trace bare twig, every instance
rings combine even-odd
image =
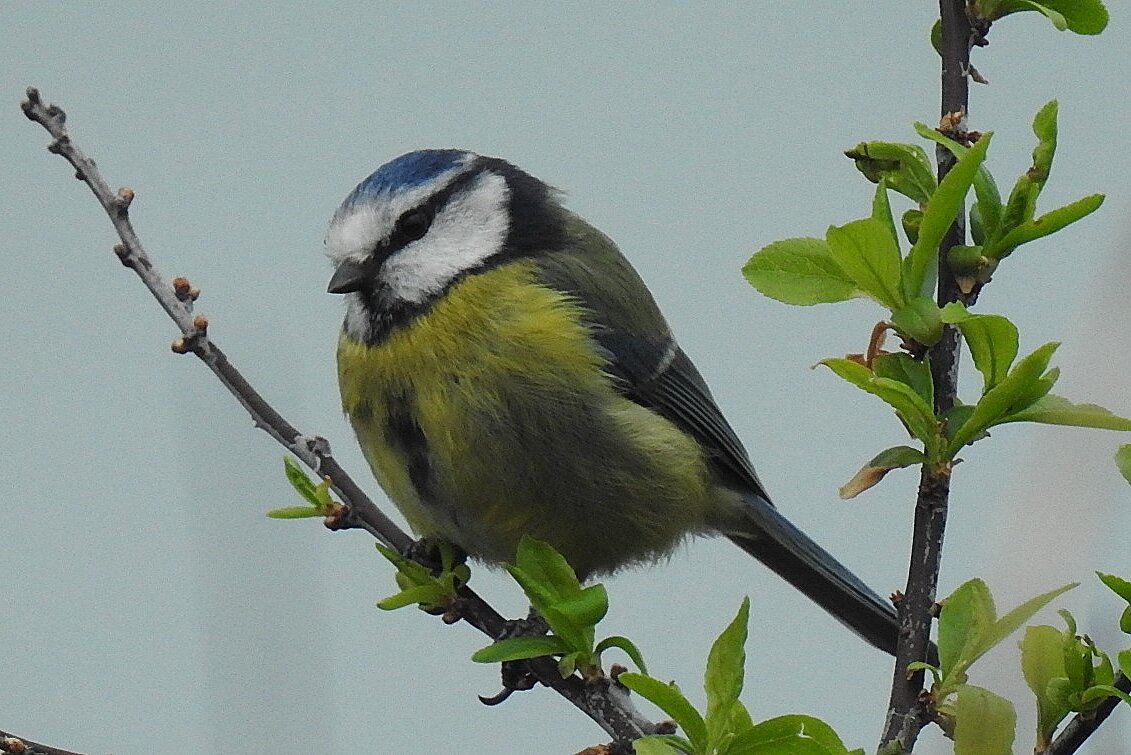
[[[920,730],[931,721],[931,713],[922,694],[923,671],[907,674],[907,664],[925,659],[928,653],[932,611],[935,601],[948,506],[951,466],[923,466],[915,511],[912,547],[904,598],[899,603],[902,630],[897,650],[891,695],[880,749],[899,743],[892,751],[911,752]],[[963,127],[968,109],[968,87],[969,53],[973,37],[964,0],[939,0],[942,34],[941,117],[949,122],[957,118],[958,127]],[[936,414],[941,415],[953,406],[957,392],[959,342],[957,330],[948,324],[941,340],[931,348],[928,356],[933,380]],[[945,251],[965,242],[964,214],[962,209],[942,241],[938,258],[938,282],[937,300],[940,306],[954,300],[970,304],[976,294],[963,295],[950,269]],[[947,149],[941,147],[936,151],[940,181],[953,166],[955,159]]]
[[[42,125],[53,138],[47,150],[63,157],[75,168],[77,178],[87,184],[109,216],[122,242],[113,248],[120,261],[135,272],[183,334],[171,346],[178,353],[192,353],[204,362],[263,430],[302,461],[317,474],[327,476],[346,508],[345,516],[335,518],[333,529],[361,528],[398,552],[405,553],[413,539],[389,519],[334,460],[326,439],[300,433],[254,389],[207,334],[208,320],[193,313],[193,303],[199,293],[182,277],[170,284],[161,277],[137,236],[127,213],[134,194],[128,187],[113,192],[101,176],[93,160],[73,145],[65,127],[65,113],[57,106],[44,104],[37,89],[29,87],[22,108],[28,118]],[[627,741],[655,731],[657,727],[640,714],[628,698],[627,692],[612,681],[586,682],[576,675],[563,680],[552,658],[540,658],[528,663],[538,680],[574,704],[617,740]],[[458,615],[494,640],[503,636],[507,627],[504,618],[468,587],[460,589]]]

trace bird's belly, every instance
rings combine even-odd
[[[339,346],[339,374],[344,406],[378,481],[418,534],[446,538],[476,557],[491,562],[511,561],[522,535],[530,535],[554,545],[583,577],[665,554],[688,533],[705,529],[708,512],[719,503],[700,445],[666,419],[618,393],[577,314],[556,291],[549,303],[517,299],[535,288],[526,286],[507,309],[509,291],[496,280],[490,287],[492,310],[482,306],[453,309],[468,291],[455,289],[409,328],[369,347],[344,335]],[[474,286],[483,276],[472,276],[459,286]]]

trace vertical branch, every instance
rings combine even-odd
[[[924,465],[915,509],[913,539],[906,586],[900,605],[901,635],[897,651],[890,701],[881,747],[883,752],[911,752],[921,728],[928,723],[931,712],[920,701],[923,685],[923,671],[907,674],[908,663],[926,659],[946,521],[951,468]],[[966,14],[965,0],[939,0],[942,35],[941,121],[963,131],[968,105],[968,76],[972,30]],[[952,407],[956,399],[959,347],[958,333],[953,326],[946,326],[942,339],[930,350],[928,356],[933,379],[936,413],[940,415]],[[966,235],[964,209],[960,209],[956,219],[943,239],[938,257],[938,304],[967,299],[960,290],[949,265],[945,250],[964,243]],[[945,148],[936,149],[939,180],[954,166],[955,159]]]

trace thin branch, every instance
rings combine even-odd
[[[1104,699],[1096,710],[1087,715],[1078,714],[1070,721],[1045,751],[1045,755],[1069,755],[1075,752],[1098,728],[1122,701],[1121,698],[1112,696]],[[1131,693],[1131,680],[1121,672],[1114,681],[1113,686],[1125,693]]]
[[[22,108],[27,118],[42,125],[53,138],[47,151],[63,156],[75,169],[77,178],[87,184],[105,210],[122,242],[113,248],[120,261],[135,272],[183,334],[172,343],[174,352],[195,354],[210,369],[264,431],[318,474],[329,477],[347,512],[329,525],[334,529],[361,528],[403,555],[413,539],[382,512],[335,461],[325,438],[301,434],[254,389],[207,334],[208,320],[193,313],[193,302],[200,293],[181,277],[169,285],[156,269],[132,226],[127,212],[135,193],[126,187],[113,192],[101,176],[93,160],[73,145],[65,127],[65,112],[56,106],[44,104],[37,89],[29,87]],[[552,688],[584,712],[611,736],[624,742],[657,731],[656,725],[644,718],[633,706],[625,690],[609,679],[589,684],[576,675],[563,680],[553,659],[543,658],[529,662],[530,669],[542,684]],[[507,630],[506,620],[479,596],[465,586],[459,592],[458,616],[493,639],[502,638]]]
[[[901,634],[896,656],[891,693],[881,748],[898,743],[894,751],[911,752],[920,731],[931,719],[931,712],[923,695],[923,671],[907,674],[907,664],[925,659],[929,651],[932,610],[935,603],[949,498],[951,466],[935,467],[923,465],[915,510],[913,536],[906,587],[900,604]],[[968,108],[969,51],[973,37],[964,0],[939,0],[942,33],[941,120],[963,128]],[[953,406],[957,393],[959,342],[957,329],[948,325],[941,340],[928,353],[934,391],[936,415],[941,415]],[[965,242],[964,210],[960,209],[956,219],[941,242],[938,258],[938,281],[937,300],[940,305],[958,300],[970,303],[972,298],[963,295],[950,269],[945,251]],[[941,147],[936,152],[940,182],[956,161],[948,150]]]
[[[61,749],[34,742],[7,732],[0,730],[0,754],[7,755],[82,755],[79,753]]]

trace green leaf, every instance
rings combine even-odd
[[[993,625],[991,633],[985,638],[985,651],[998,644],[1032,617],[1038,611],[1060,595],[1077,587],[1080,583],[1073,582],[1046,592],[1026,601],[1009,612]]]
[[[983,376],[983,394],[999,384],[1007,375],[1018,352],[1018,330],[1006,317],[998,315],[970,314],[960,302],[952,302],[943,307],[941,315],[943,322],[955,324],[960,330],[970,350],[975,366]]]
[[[984,16],[987,20],[992,21],[1005,15],[1023,11],[1036,11],[1046,16],[1056,29],[1061,31],[1068,30],[1081,35],[1093,35],[1101,33],[1107,26],[1109,19],[1108,11],[1100,0],[1042,0],[1038,2],[1031,0],[1002,0],[994,4],[996,13],[991,16]]]
[[[926,202],[937,185],[933,167],[924,151],[919,145],[874,141],[860,143],[854,148],[845,152],[846,156],[854,160],[857,168],[866,178],[874,183],[885,181],[888,187],[921,204]]]
[[[609,604],[606,588],[600,583],[589,586],[575,594],[563,597],[554,604],[555,608],[573,622],[579,625],[595,625],[601,621],[607,613]]]
[[[872,361],[872,370],[877,377],[890,379],[902,383],[910,388],[921,397],[926,405],[933,405],[933,384],[929,366],[924,360],[916,359],[905,353],[878,354]]]
[[[1103,194],[1093,194],[1069,204],[1048,212],[1038,218],[1026,221],[1016,226],[995,244],[993,249],[987,251],[987,255],[997,259],[1007,256],[1018,246],[1054,233],[1092,213],[1101,206],[1105,198]]]
[[[873,197],[871,218],[881,223],[890,231],[893,241],[898,247],[899,241],[888,196],[888,189],[886,180],[881,179],[878,183]]]
[[[910,250],[904,263],[903,278],[904,293],[909,298],[926,294],[923,289],[928,268],[937,257],[940,245],[947,230],[954,221],[963,204],[967,193],[984,159],[993,134],[987,132],[961,156],[940,183],[927,204],[920,227],[918,239]]]
[[[987,635],[996,619],[996,611],[991,593],[983,581],[979,579],[972,579],[956,588],[951,595],[940,601],[941,607],[938,623],[938,642],[940,665],[945,678],[959,683],[965,681],[965,669],[980,653],[983,637]]]
[[[836,263],[855,283],[860,290],[889,309],[897,309],[905,303],[900,288],[900,253],[892,234],[883,223],[872,218],[865,218],[840,226],[830,226],[827,231],[826,238],[830,255]]]
[[[438,585],[434,584],[423,584],[409,587],[393,595],[378,601],[376,605],[379,609],[388,611],[395,610],[412,605],[437,606],[441,605],[448,596],[448,592]]]
[[[570,650],[559,637],[551,635],[541,635],[504,638],[474,652],[471,658],[474,662],[483,663],[497,663],[505,661],[518,660],[559,654]]]
[[[582,590],[575,573],[564,557],[548,544],[525,534],[520,540],[517,548],[514,566],[529,579],[543,586],[555,595],[561,596],[577,594]]]
[[[1065,398],[1051,394],[1043,397],[1028,406],[1010,414],[998,423],[1026,421],[1046,424],[1065,425],[1122,431],[1131,431],[1131,420],[1114,414],[1105,408],[1092,404],[1074,404]]]
[[[1060,344],[1050,341],[1019,361],[1000,382],[982,396],[962,426],[955,430],[947,450],[949,456],[953,457],[966,444],[1011,413],[1025,408],[1017,405],[1020,399],[1029,396],[1044,374],[1052,355]]]
[[[738,701],[743,685],[747,631],[750,601],[748,597],[743,599],[737,614],[714,642],[708,656],[704,680],[707,702],[705,718],[710,742],[718,742],[729,722],[732,707]]]
[[[1131,444],[1124,444],[1119,447],[1116,452],[1114,457],[1117,466],[1124,479],[1131,483]]]
[[[1012,746],[1015,734],[1016,716],[1012,703],[987,690],[969,685],[963,685],[958,689],[954,738],[955,744],[954,749],[955,755],[1012,755]]]
[[[931,406],[913,389],[901,382],[875,376],[873,372],[859,363],[843,358],[829,358],[818,363],[828,367],[837,375],[867,392],[877,396],[894,408],[905,423],[912,435],[922,441],[928,449],[928,457],[934,457],[932,450],[938,447],[938,425]]]
[[[1131,649],[1126,649],[1119,652],[1117,657],[1120,671],[1126,677],[1131,678]]]
[[[729,755],[810,755],[848,755],[848,751],[840,738],[828,724],[811,716],[793,714],[776,717],[756,724],[747,731],[736,736],[725,751]]]
[[[986,166],[982,163],[976,171],[973,183],[977,202],[971,211],[972,215],[977,211],[978,221],[984,233],[992,233],[999,223],[1002,210],[1002,200],[994,178]],[[961,158],[970,148],[943,134],[938,130],[920,122],[916,122],[913,126],[919,135],[940,145],[947,149],[957,158]],[[974,235],[975,244],[982,244],[983,240]]]
[[[1065,677],[1062,633],[1054,627],[1045,625],[1028,626],[1020,643],[1022,669],[1025,680],[1037,701],[1037,741],[1047,744],[1058,725],[1070,711],[1057,696],[1049,695],[1050,683],[1055,679]]]
[[[1120,628],[1123,633],[1131,634],[1131,582],[1115,575],[1096,572],[1097,576],[1105,585],[1128,603],[1123,612],[1120,619]]]
[[[992,595],[982,580],[974,579],[963,584],[943,601],[939,621],[939,645],[940,662],[948,688],[965,681],[965,671],[979,658],[1002,641],[1057,596],[1077,586],[1077,583],[1072,583],[1041,594],[1025,602],[998,619]]]
[[[919,296],[910,300],[904,307],[892,312],[890,319],[900,334],[924,345],[931,346],[938,342],[941,338],[943,330],[939,309],[933,298],[925,296]]]
[[[648,676],[631,672],[623,672],[617,677],[619,682],[629,689],[653,703],[680,726],[695,748],[695,752],[704,752],[707,745],[707,730],[706,725],[699,713],[686,698],[674,682],[666,683]]]
[[[879,483],[886,474],[894,469],[926,463],[928,459],[922,451],[908,446],[897,446],[886,449],[875,456],[857,472],[851,480],[839,489],[839,496],[843,499],[850,499]]]
[[[614,635],[605,638],[596,645],[594,652],[598,656],[610,648],[617,648],[625,652],[641,672],[647,674],[647,669],[642,654],[635,644],[626,637]]]
[[[864,295],[856,284],[834,261],[824,240],[813,238],[793,238],[773,242],[755,253],[742,268],[743,275],[754,288],[767,297],[789,304],[808,305],[841,301]]]
[[[291,519],[306,518],[324,516],[323,512],[318,508],[303,506],[291,506],[271,510],[267,512],[267,516],[271,518],[282,519]]]
[[[678,755],[685,753],[693,752],[693,746],[681,738],[670,735],[650,735],[633,740],[632,744],[635,755]]]

